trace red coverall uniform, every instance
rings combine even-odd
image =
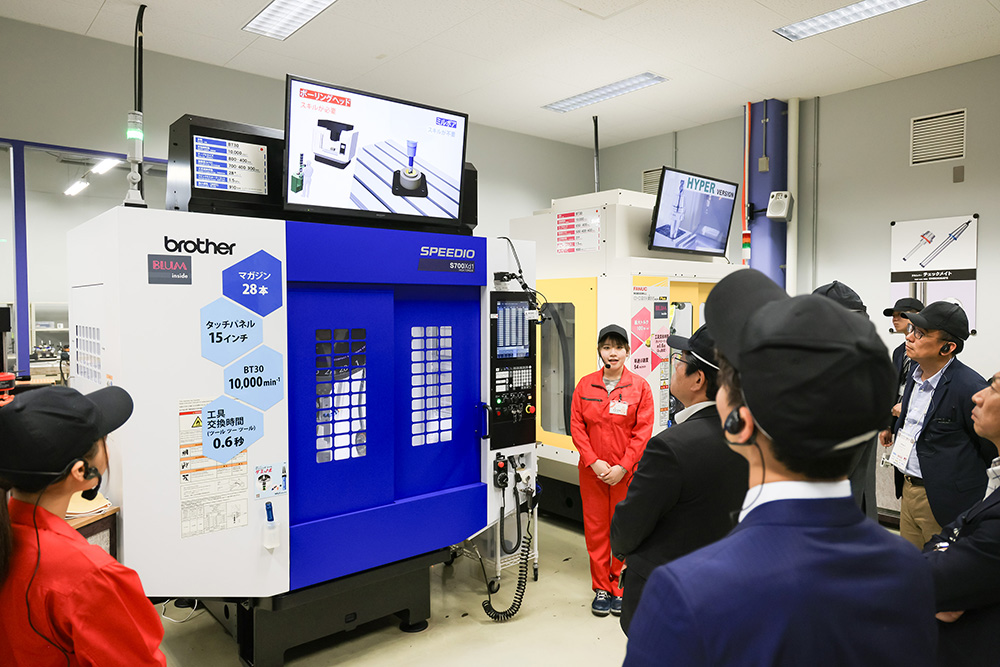
[[[137,574],[112,558],[98,546],[91,545],[62,519],[39,507],[36,514],[42,556],[29,593],[31,622],[37,630],[69,651],[70,666],[166,666],[166,660],[159,648],[164,632],[158,613],[146,597]],[[8,504],[13,532],[14,551],[8,576],[0,591],[0,665],[7,667],[64,667],[67,663],[62,653],[35,633],[29,625],[25,593],[35,568],[37,551],[34,525],[32,519],[33,505],[11,499]]]
[[[610,526],[615,507],[625,497],[632,474],[651,436],[654,418],[653,398],[648,384],[643,378],[625,368],[619,382],[609,394],[604,384],[602,369],[583,377],[577,386],[572,399],[571,427],[572,439],[580,455],[579,471],[586,543],[589,555],[593,590],[605,590],[616,596],[622,595],[619,579],[623,563],[612,556],[610,545]],[[589,466],[601,459],[611,466],[622,465],[627,474],[617,485],[611,486],[600,479]],[[611,414],[611,402],[624,402],[628,407],[625,415]]]

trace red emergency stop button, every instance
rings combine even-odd
[[[536,410],[535,406],[531,405],[527,405],[525,409],[526,413],[530,414],[534,414]]]

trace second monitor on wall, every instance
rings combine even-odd
[[[663,166],[659,188],[650,228],[649,249],[724,256],[737,197],[738,184]]]

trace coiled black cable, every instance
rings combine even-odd
[[[500,536],[500,545],[503,552],[508,555],[512,555],[516,553],[521,545],[521,521],[520,500],[515,482],[513,489],[516,513],[517,540],[509,550],[504,536],[505,500],[505,490],[501,488],[501,509],[499,522]],[[507,459],[509,465],[512,469],[514,464],[512,456]],[[520,482],[520,476],[516,475],[516,482]]]
[[[526,537],[522,543],[517,584],[512,602],[508,609],[501,611],[494,610],[491,601],[491,596],[487,586],[488,599],[482,602],[483,609],[487,616],[495,622],[504,622],[510,620],[518,613],[524,596],[528,574],[528,561],[530,556],[532,539],[530,513],[525,531]],[[479,553],[480,562],[483,572],[484,580],[488,581],[482,557]],[[517,512],[520,513],[520,507]]]

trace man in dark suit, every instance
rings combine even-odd
[[[650,439],[630,485],[627,496],[616,508],[611,527],[612,553],[627,565],[620,623],[626,634],[648,578],[656,567],[722,538],[734,525],[734,514],[739,511],[748,486],[748,469],[746,460],[729,449],[725,443],[715,406],[718,368],[715,353],[715,341],[703,325],[689,338],[673,335],[668,338],[669,347],[679,351],[671,356],[674,363],[670,386],[670,393],[686,407],[677,414],[675,425]]]
[[[878,438],[876,437],[869,443],[859,446],[856,464],[849,472],[848,477],[851,484],[853,498],[864,513],[873,520],[877,520],[876,483],[875,462]],[[868,318],[867,309],[858,293],[845,284],[836,280],[814,289],[813,294],[827,297],[863,317]]]
[[[962,514],[925,545],[923,553],[932,567],[940,626],[939,664],[948,667],[995,665],[998,659],[994,636],[1000,624],[1000,492],[1000,457],[994,459],[988,473],[989,480],[986,497]],[[971,417],[977,434],[989,440],[1000,450],[1000,372],[992,377],[988,387],[974,395]]]
[[[916,666],[932,664],[937,650],[931,569],[916,550],[866,518],[853,502],[847,477],[860,445],[867,443],[887,424],[895,392],[895,374],[887,350],[870,322],[815,294],[792,298],[762,273],[752,270],[736,271],[715,285],[706,302],[706,324],[717,341],[720,371],[716,405],[729,445],[748,460],[750,484],[738,526],[725,538],[654,570],[630,627],[626,667],[669,664],[696,667],[703,665],[808,665],[812,667],[886,664]]]
[[[907,382],[892,442],[883,433],[882,444],[894,446],[888,460],[895,466],[896,495],[901,498],[900,535],[919,548],[963,511],[982,498],[986,488],[986,468],[993,457],[991,444],[976,435],[971,419],[972,396],[986,386],[986,380],[956,358],[969,336],[968,318],[960,305],[940,300],[929,305],[919,313],[903,313],[910,322],[906,339],[906,355],[918,365]]]

